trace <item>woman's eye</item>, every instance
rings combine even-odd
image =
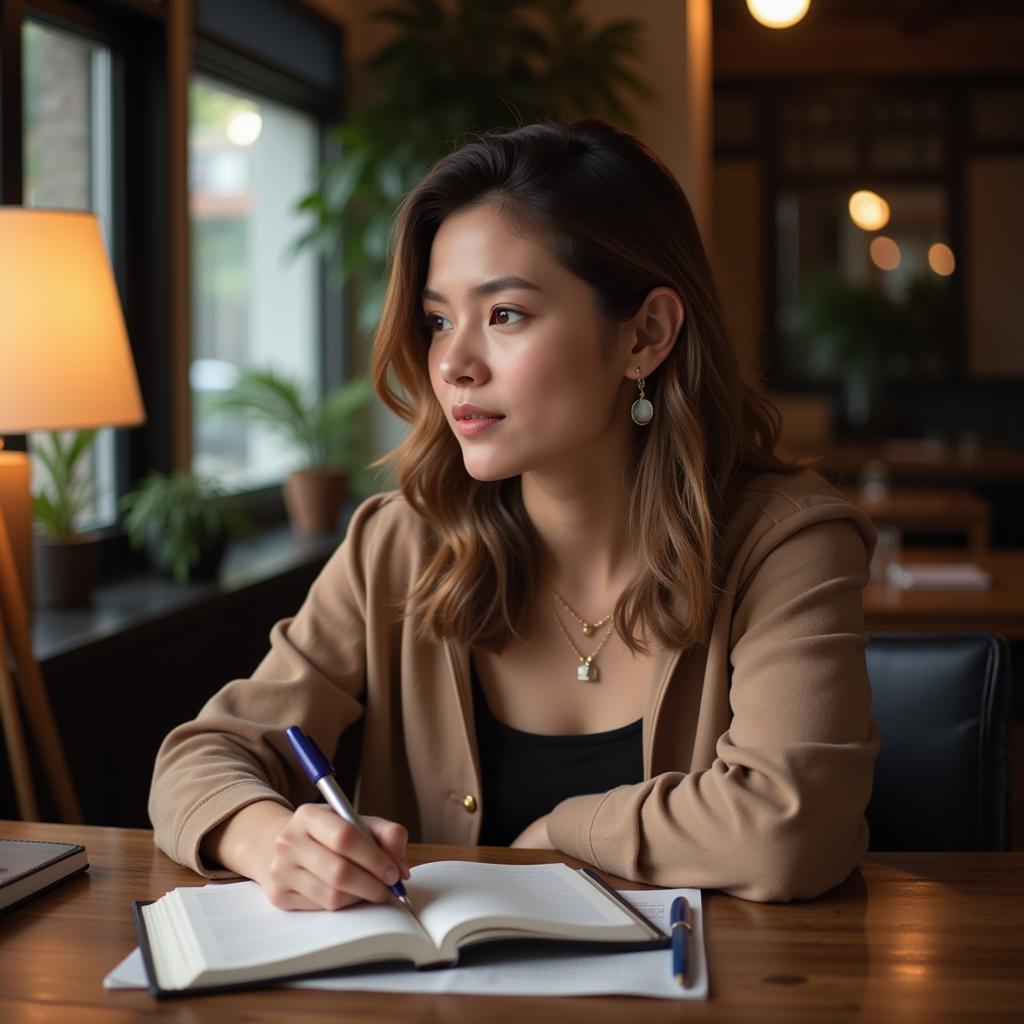
[[[426,326],[428,333],[433,334],[438,328],[437,322],[446,320],[448,319],[438,314],[428,314],[425,318]]]
[[[524,318],[527,314],[505,307],[496,307],[492,312],[492,322],[496,323],[501,326],[508,326],[520,321],[508,318],[515,317]],[[450,321],[441,314],[426,314],[425,323],[428,334],[433,335],[436,331],[446,329],[443,324],[447,323],[450,328]]]
[[[523,317],[526,315],[518,311],[504,307],[497,307],[492,314],[496,318],[505,315],[510,315],[518,317]],[[511,321],[507,320],[498,320],[500,325],[509,325],[518,321]]]

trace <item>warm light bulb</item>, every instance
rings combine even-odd
[[[880,269],[888,271],[896,269],[901,261],[901,252],[895,241],[885,236],[878,236],[870,242],[869,252],[872,262]]]
[[[955,271],[955,257],[950,247],[942,243],[935,243],[928,249],[928,264],[934,273],[944,277],[949,276]]]
[[[878,231],[888,223],[890,215],[890,206],[879,194],[869,190],[859,190],[851,195],[848,204],[849,214],[855,225],[866,231]]]
[[[767,27],[777,29],[787,28],[799,22],[806,14],[809,8],[810,0],[747,0],[748,11],[758,22]]]
[[[262,127],[262,117],[257,111],[242,111],[233,115],[229,121],[226,130],[229,141],[235,145],[245,147],[253,144],[259,137]]]

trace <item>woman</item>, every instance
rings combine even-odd
[[[406,834],[418,841],[556,848],[621,876],[658,885],[713,887],[756,901],[814,897],[843,880],[867,848],[865,818],[878,739],[870,718],[861,596],[875,534],[870,523],[811,471],[776,459],[777,413],[742,379],[689,204],[666,168],[632,136],[597,120],[488,133],[440,161],[402,204],[372,370],[380,398],[412,424],[406,439],[392,455],[401,489],[364,501],[297,615],[274,626],[271,650],[250,679],[232,682],[167,738],[158,755],[150,803],[158,844],[173,857],[210,878],[235,872],[257,880],[279,907],[302,909],[387,899],[385,884],[406,875]],[[358,769],[358,806],[369,819],[376,846],[321,804],[289,753],[283,730],[293,723]]]

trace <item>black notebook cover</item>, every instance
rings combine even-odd
[[[85,847],[80,844],[0,838],[0,913],[7,911],[83,872],[89,868]]]

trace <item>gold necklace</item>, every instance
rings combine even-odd
[[[584,636],[590,636],[599,629],[612,618],[612,614],[607,615],[598,621],[592,623],[582,618],[548,583],[549,589],[553,595],[563,606],[581,625]]]
[[[599,671],[594,661],[614,630],[614,622],[609,627],[595,651],[588,655],[581,652],[570,637],[559,617],[555,605],[551,604],[552,611],[559,628],[578,659],[578,663],[576,671],[576,678],[580,681],[597,681],[599,677]]]

